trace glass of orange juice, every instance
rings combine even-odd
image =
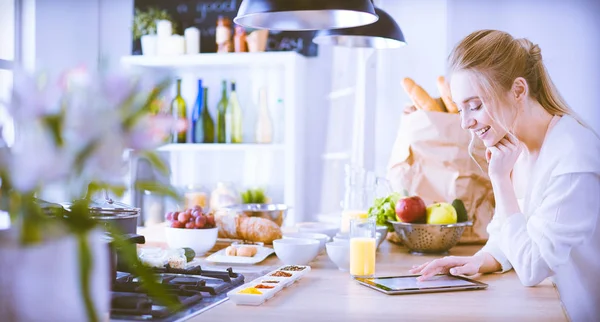
[[[350,274],[354,277],[372,277],[375,273],[376,243],[376,223],[375,218],[356,218],[350,220]]]

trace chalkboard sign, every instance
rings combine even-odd
[[[216,52],[215,33],[217,20],[219,16],[229,17],[233,21],[241,4],[242,0],[134,0],[135,9],[146,10],[151,7],[165,10],[172,16],[174,21],[178,26],[177,34],[183,35],[183,31],[187,28],[193,26],[199,29],[201,34],[200,47],[201,53],[207,53]],[[270,29],[267,44],[267,51],[296,51],[305,56],[317,56],[318,52],[317,47],[312,41],[316,31],[271,31]],[[141,54],[141,45],[139,39],[133,43],[133,54]],[[248,34],[253,29],[247,29]]]

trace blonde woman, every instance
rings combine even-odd
[[[540,48],[526,39],[516,39],[504,32],[493,30],[483,30],[472,33],[459,43],[450,55],[450,83],[452,98],[459,108],[462,128],[471,132],[475,140],[482,140],[487,148],[488,172],[492,185],[496,202],[494,218],[488,227],[489,241],[475,256],[462,257],[450,256],[437,259],[412,268],[411,273],[420,274],[419,279],[424,280],[436,274],[471,275],[479,273],[504,272],[513,268],[524,286],[534,286],[551,276],[568,314],[573,321],[600,321],[600,140],[596,134],[577,118],[558,93],[544,66]]]

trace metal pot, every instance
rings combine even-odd
[[[111,226],[119,230],[124,234],[137,234],[137,221],[140,214],[140,209],[113,200],[107,196],[102,200],[96,200],[90,203],[90,212],[93,218],[105,226]]]
[[[109,246],[110,254],[111,276],[111,281],[115,281],[116,277],[117,270],[123,270],[122,267],[124,266],[122,258],[119,262],[119,257],[120,249],[118,248],[112,243],[113,239],[108,233],[105,237]],[[145,237],[141,235],[133,234],[127,234],[123,236],[125,240],[131,244],[134,248],[136,244],[145,244]],[[127,247],[131,247],[128,244]]]

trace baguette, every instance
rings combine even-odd
[[[221,238],[239,239],[256,242],[262,242],[266,244],[271,244],[273,240],[280,239],[282,235],[280,227],[274,222],[268,219],[257,217],[249,217],[218,211],[215,214],[215,219],[218,230],[218,236]]]
[[[444,112],[444,110],[422,87],[417,84],[410,78],[404,78],[402,81],[402,85],[404,89],[409,96],[413,103],[416,109],[431,111]]]
[[[444,76],[439,76],[437,79],[437,86],[447,111],[450,113],[458,113],[458,108],[452,99],[450,89],[447,82],[445,80]]]

